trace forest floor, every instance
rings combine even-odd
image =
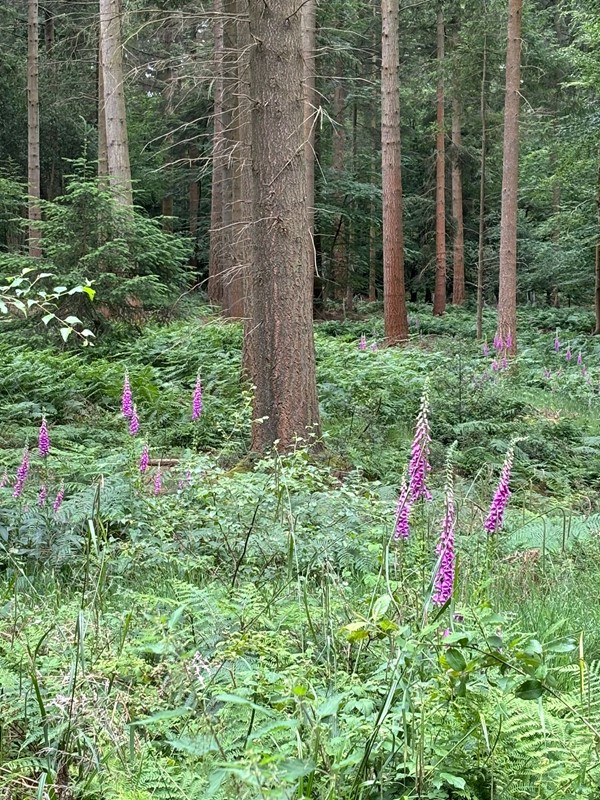
[[[362,319],[321,321],[316,324],[317,368],[324,448],[314,456],[299,442],[293,453],[248,457],[251,411],[250,391],[240,378],[242,330],[195,306],[185,318],[163,326],[149,325],[136,339],[118,331],[92,348],[62,351],[32,333],[5,332],[0,343],[0,478],[6,466],[7,482],[0,493],[0,799],[131,800],[213,798],[316,798],[320,800],[599,797],[600,683],[600,339],[589,336],[594,315],[586,309],[525,309],[519,316],[519,358],[505,369],[493,349],[494,315],[484,318],[490,354],[475,340],[473,311],[452,309],[440,320],[424,307],[410,308],[411,341],[402,348],[382,349],[382,316],[366,306]],[[430,397],[432,500],[414,507],[408,541],[393,540],[396,504],[424,388]],[[431,601],[444,499],[446,455],[454,442],[454,489],[458,512],[454,599],[440,610]],[[502,530],[490,537],[483,526],[506,452],[515,444],[508,512]],[[133,437],[120,412],[124,371],[128,371],[141,428]],[[13,498],[14,477],[27,441],[33,452],[23,497]],[[203,410],[199,421],[191,420],[191,399],[198,369],[203,379]],[[35,449],[42,413],[50,427],[50,454],[42,460]],[[144,442],[149,445],[150,469],[138,471]],[[64,483],[65,500],[55,514],[50,506]],[[46,505],[38,505],[40,485],[48,488]]]

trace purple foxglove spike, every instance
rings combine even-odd
[[[559,352],[561,347],[561,343],[559,338],[558,333],[556,333],[554,341],[554,348],[555,352]]]
[[[185,479],[187,483],[188,486],[191,486],[193,482],[191,469],[187,469],[185,475]]]
[[[360,338],[358,348],[359,346],[359,350],[363,351],[366,350],[367,346],[366,335],[363,333]]]
[[[131,436],[136,436],[139,431],[139,420],[136,407],[134,405],[130,419],[129,432]]]
[[[202,412],[203,404],[202,383],[200,373],[198,373],[192,399],[192,418],[194,421],[200,418]]]
[[[505,343],[505,347],[506,351],[511,349],[513,344],[513,340],[512,333],[509,331],[506,338]]]
[[[508,367],[508,361],[506,355],[504,355],[501,362],[501,368],[502,370],[506,370]]]
[[[38,435],[38,448],[41,458],[47,458],[50,448],[50,441],[46,418],[47,417],[43,416]]]
[[[130,418],[133,413],[133,402],[132,393],[128,373],[125,371],[123,386],[121,408],[123,417]]]
[[[432,601],[435,606],[442,606],[452,597],[455,575],[455,546],[456,512],[451,473],[447,479],[445,503],[445,514],[439,541],[435,551],[440,559],[434,582]]]
[[[159,467],[154,480],[153,492],[155,496],[160,494],[162,490],[162,475]]]
[[[499,369],[499,365],[496,359],[494,359],[491,364],[491,367],[492,371],[498,371]]]
[[[512,445],[508,451],[501,472],[500,479],[498,484],[484,524],[485,530],[489,533],[494,533],[502,528],[504,515],[511,494],[509,486],[514,453]]]
[[[565,355],[565,358],[569,363],[572,358],[572,353],[570,348],[568,345]]]
[[[430,444],[430,430],[428,418],[429,404],[427,389],[422,394],[420,409],[417,419],[415,432],[411,448],[411,456],[408,471],[409,494],[411,503],[415,503],[421,497],[427,500],[431,500],[431,495],[426,485],[426,478],[431,469],[429,462]]]
[[[149,450],[148,443],[144,442],[139,464],[139,470],[141,474],[145,474],[148,468],[149,464]]]
[[[583,362],[582,356],[581,352],[579,352],[577,358],[577,364],[581,366]]]
[[[499,351],[503,349],[503,342],[502,337],[498,334],[496,334],[494,338],[493,344],[495,349],[495,350]]]
[[[46,484],[41,484],[38,494],[38,498],[37,502],[39,507],[44,507],[46,503],[47,495],[47,488]]]
[[[64,499],[65,489],[64,484],[62,484],[57,494],[53,503],[52,509],[54,514],[58,512],[61,506]]]
[[[27,479],[29,471],[29,451],[28,447],[25,447],[23,454],[21,463],[18,470],[15,485],[13,492],[13,497],[16,498],[20,497],[22,493],[24,485]]]

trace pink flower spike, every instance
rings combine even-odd
[[[409,495],[409,487],[405,480],[403,480],[399,496],[396,513],[396,520],[394,534],[394,539],[408,539],[410,534],[409,523],[409,518],[411,509],[411,505]]]
[[[565,355],[565,360],[569,362],[572,358],[572,353],[570,347],[567,347],[567,349]]]
[[[502,528],[504,515],[511,494],[509,485],[514,455],[514,449],[512,445],[508,449],[502,468],[499,482],[497,487],[484,524],[485,530],[489,533],[495,533]]]
[[[58,512],[61,506],[64,499],[65,490],[64,483],[62,483],[60,488],[56,496],[52,507],[54,515]]]
[[[142,475],[147,471],[149,464],[149,450],[148,443],[144,442],[139,464],[139,470]]]
[[[505,345],[506,350],[510,350],[512,348],[513,340],[512,333],[509,331],[506,338]]]
[[[192,420],[196,421],[202,415],[203,401],[203,396],[200,372],[198,372],[192,400]]]
[[[38,506],[43,508],[46,504],[47,494],[47,488],[46,484],[41,484],[38,494]]]
[[[366,335],[363,333],[360,338],[359,343],[359,350],[362,351],[366,350],[367,346]]]
[[[577,358],[577,363],[578,365],[582,365],[583,361],[581,352],[579,352]]]
[[[17,473],[16,483],[13,492],[13,496],[15,499],[20,497],[22,493],[24,485],[27,479],[29,471],[29,448],[25,447],[23,454],[21,463]]]
[[[128,373],[125,371],[123,386],[121,408],[123,417],[130,418],[133,413],[133,401],[131,388]]]
[[[39,430],[38,437],[38,449],[41,457],[45,459],[48,455],[50,447],[50,441],[46,418],[44,414]]]
[[[129,431],[130,435],[135,436],[139,431],[139,420],[136,407],[134,405],[130,419]]]
[[[159,495],[162,490],[162,477],[160,467],[159,467],[154,480],[153,492],[155,496]]]

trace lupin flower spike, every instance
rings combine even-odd
[[[202,385],[200,372],[198,372],[192,400],[192,420],[196,421],[202,415],[203,401]]]
[[[38,448],[41,458],[47,458],[50,448],[49,432],[45,415],[44,415],[39,429],[38,438]]]

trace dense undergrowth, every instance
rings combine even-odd
[[[422,308],[411,309],[411,343],[400,349],[371,348],[383,335],[377,310],[366,308],[362,319],[317,323],[316,344],[324,449],[311,457],[300,440],[294,453],[250,458],[251,390],[240,378],[241,331],[200,307],[167,326],[149,326],[136,338],[117,332],[91,349],[61,351],[30,332],[4,332],[0,344],[0,477],[6,466],[7,483],[0,491],[0,797],[10,799],[149,800],[153,798],[316,798],[320,800],[600,797],[597,745],[600,734],[600,615],[596,601],[600,552],[600,347],[590,334],[591,313],[575,309],[528,309],[521,314],[518,360],[505,369],[492,348],[493,317],[487,319],[489,354],[474,340],[474,314],[453,309],[441,321]],[[393,540],[396,502],[425,382],[429,382],[433,501],[414,508],[408,542]],[[447,451],[455,440],[455,493],[458,507],[457,574],[453,600],[441,608],[431,603]],[[512,442],[516,452],[505,528],[490,538],[482,526],[504,456]],[[129,374],[141,430],[133,438],[119,410],[125,369]],[[14,477],[27,441],[32,446],[31,469],[22,497],[13,498]],[[50,425],[51,450],[44,460],[33,452],[43,414]],[[202,417],[191,421],[191,395],[199,369],[204,389]],[[57,512],[37,501],[41,483],[53,498],[64,483],[65,499]],[[149,445],[150,468],[142,475],[138,467],[144,441]],[[363,332],[368,348],[357,348]]]

